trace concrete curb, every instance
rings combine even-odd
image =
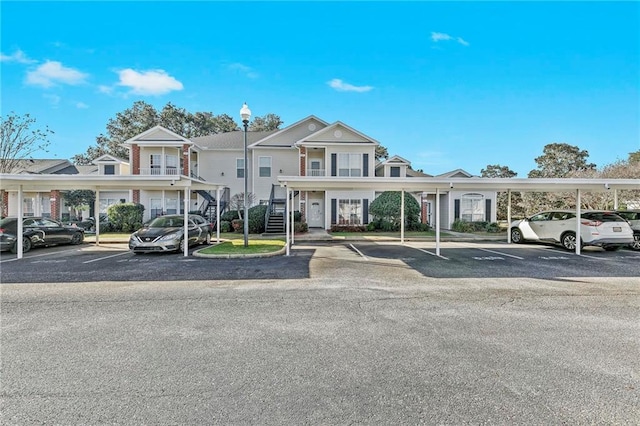
[[[207,248],[207,247],[196,250],[191,254],[195,257],[208,258],[235,259],[233,258],[261,258],[272,257],[282,255],[286,253],[286,246],[282,246],[284,247],[278,251],[266,253],[244,254],[204,254],[199,252]]]

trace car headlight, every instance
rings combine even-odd
[[[173,232],[164,236],[163,236],[158,240],[161,241],[174,240],[178,239],[182,237],[182,231],[178,232]]]

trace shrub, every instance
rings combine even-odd
[[[220,224],[220,232],[227,233],[234,231],[230,221],[221,221]]]
[[[302,220],[302,216],[300,211],[294,211],[294,223],[297,222],[301,222]]]
[[[244,221],[239,219],[235,219],[231,221],[231,225],[233,229],[233,232],[240,233],[244,233]]]
[[[230,222],[234,220],[239,219],[239,215],[237,210],[233,210],[225,212],[220,216],[221,220],[228,221]]]
[[[132,203],[117,203],[119,204],[114,204],[108,207],[107,212],[108,219],[115,232],[133,232],[142,226],[143,220],[144,207],[142,204]]]
[[[308,232],[308,224],[305,222],[294,222],[294,232],[297,233],[303,233]]]
[[[366,229],[366,227],[361,225],[337,225],[335,224],[331,226],[331,232],[364,232]]]
[[[265,232],[265,216],[268,205],[257,205],[248,209],[249,233],[256,234],[260,234]]]
[[[376,219],[382,221],[382,230],[396,230],[395,225],[399,231],[401,220],[401,191],[386,191],[379,195],[376,199],[372,201],[369,207],[369,213],[376,217]],[[420,206],[417,200],[409,193],[405,193],[405,206],[404,211],[405,219],[405,223],[419,223]],[[393,226],[384,225],[384,222],[391,223]]]

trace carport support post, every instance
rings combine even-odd
[[[617,189],[614,189],[614,210],[617,210],[619,208],[618,205],[618,198]]]
[[[216,242],[219,243],[220,241],[220,188],[219,186],[216,190]]]
[[[404,240],[405,222],[405,211],[404,213],[405,207],[405,194],[404,189],[402,189],[401,194],[401,244],[404,244]]]
[[[291,193],[291,206],[289,218],[290,220],[291,240],[291,245],[295,244],[295,234],[294,217],[294,213],[295,205],[294,200],[295,196],[293,190]]]
[[[289,208],[289,202],[290,190],[288,186],[286,188],[287,195],[286,193],[286,203],[287,211],[285,212],[286,234],[285,244],[286,246],[286,256],[290,256],[290,222],[287,217],[287,213]]]
[[[575,251],[576,255],[581,255],[581,193],[579,188],[576,191],[576,244]]]
[[[507,241],[509,245],[512,242],[511,239],[510,225],[511,223],[511,191],[510,188],[507,192],[508,199],[507,210]]]
[[[21,259],[23,256],[23,210],[23,190],[22,185],[19,185],[18,190],[18,203],[17,226],[17,233],[16,237],[17,237],[16,241],[17,245],[17,259]]]
[[[436,256],[440,256],[440,192],[439,188],[436,188],[435,201],[435,222],[436,244]]]
[[[189,196],[190,192],[188,187],[185,187],[184,190],[183,203],[184,209],[183,216],[184,244],[184,248],[183,253],[184,257],[188,257],[189,245],[188,221],[189,200]]]
[[[100,193],[99,188],[96,187],[94,205],[94,213],[95,235],[95,245],[99,247],[99,238],[100,218],[99,210],[100,200]]]

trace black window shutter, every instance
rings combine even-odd
[[[337,200],[335,199],[331,199],[331,223],[332,225],[337,223]]]
[[[369,223],[369,217],[368,207],[369,209],[368,203],[369,205],[368,199],[363,199],[363,224],[366,225]]]
[[[336,153],[332,153],[331,156],[331,176],[337,176],[337,155]]]
[[[485,221],[490,222],[491,220],[491,199],[486,199],[485,219]]]
[[[460,199],[455,199],[454,202],[454,219],[459,219],[460,217]]]
[[[368,177],[369,175],[369,166],[368,159],[369,155],[366,153],[364,153],[363,156],[363,175],[364,177]]]

